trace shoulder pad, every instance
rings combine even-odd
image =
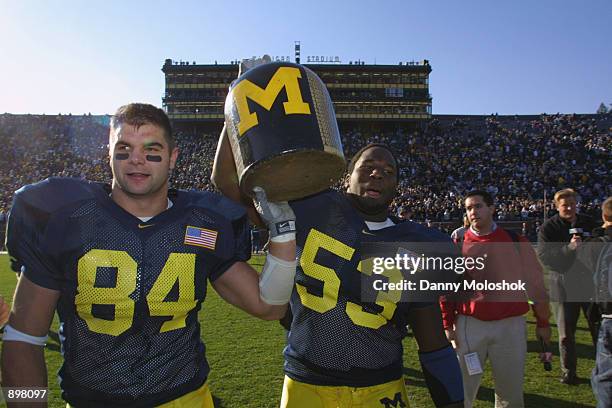
[[[452,242],[451,237],[436,229],[428,227],[412,221],[405,221],[396,225],[394,228],[403,235],[410,235],[410,240],[424,242]]]
[[[201,191],[192,190],[188,191],[180,191],[187,196],[188,203],[187,205],[200,208],[205,210],[212,211],[222,216],[231,221],[234,221],[246,216],[246,209],[239,204],[217,193],[206,191]]]
[[[101,184],[75,178],[69,178],[51,177],[42,181],[24,186],[15,192],[14,203],[21,202],[30,206],[46,212],[51,213],[69,204],[85,200],[94,198],[96,191],[102,188]]]
[[[326,203],[335,202],[342,202],[345,198],[343,194],[335,190],[331,189],[327,189],[322,192],[318,193],[305,197],[290,201],[289,203],[293,208],[294,204],[296,206],[306,205],[309,208],[313,208],[313,206],[322,205],[326,205]]]

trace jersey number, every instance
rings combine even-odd
[[[137,288],[137,263],[126,251],[92,249],[80,258],[78,264],[78,283],[75,304],[77,313],[86,323],[89,329],[93,332],[117,336],[132,327],[135,308],[135,301],[130,297]],[[171,253],[160,274],[146,297],[150,316],[169,316],[173,318],[163,323],[159,332],[165,332],[182,328],[186,326],[187,313],[195,307],[195,254]],[[111,287],[95,286],[99,268],[116,268],[116,284]],[[94,305],[111,305],[114,309],[114,320],[109,320],[93,316]],[[178,299],[174,301],[165,300],[175,285],[178,287]]]
[[[354,253],[355,249],[313,228],[309,233],[300,258],[300,264],[305,274],[322,282],[323,286],[323,293],[321,297],[307,291],[306,286],[296,283],[297,292],[303,305],[320,313],[324,313],[336,307],[340,285],[340,280],[335,271],[331,268],[316,263],[315,259],[319,249],[324,249],[347,261],[351,259]],[[376,303],[384,309],[379,313],[366,312],[361,305],[347,301],[345,311],[354,324],[374,329],[380,328],[390,320],[397,307],[396,303],[401,300],[401,292],[397,291],[378,292]],[[386,270],[384,274],[391,282],[401,282],[402,278],[401,272],[397,270]],[[361,273],[371,276],[371,267],[364,272],[360,262],[357,269]]]

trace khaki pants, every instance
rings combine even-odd
[[[465,363],[464,355],[477,351],[481,366],[484,370],[487,360],[490,360],[495,387],[495,408],[524,408],[523,391],[523,382],[525,361],[527,348],[526,340],[526,325],[524,316],[519,316],[493,321],[482,321],[469,316],[459,315],[456,321],[456,334],[459,344],[457,351],[463,379],[465,399],[464,407],[471,408],[476,397],[483,374],[469,375]]]

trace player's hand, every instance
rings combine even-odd
[[[582,241],[582,238],[578,235],[573,235],[571,239],[569,245],[568,243],[568,248],[571,250],[576,250]]]
[[[286,201],[278,202],[272,202],[268,201],[266,194],[263,188],[259,187],[254,187],[255,198],[254,199],[255,207],[260,216],[269,229],[271,242],[285,242],[295,239],[295,215],[293,211]]]
[[[459,345],[456,334],[455,330],[452,328],[447,328],[449,329],[445,329],[445,333],[448,340],[452,345],[454,349],[458,349]]]
[[[3,297],[1,295],[0,298],[0,327],[3,326],[7,323],[9,316],[10,312],[10,308],[8,303],[5,302]]]
[[[551,334],[551,328],[549,327],[536,327],[536,338],[541,341],[542,341],[546,344],[550,344]]]
[[[244,59],[240,62],[238,76],[240,76],[251,68],[271,62],[271,57],[265,53],[261,58]]]

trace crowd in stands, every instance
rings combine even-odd
[[[95,180],[109,180],[110,172],[104,152],[108,141],[108,125],[95,116],[67,116],[11,115],[0,115],[0,142],[2,146],[2,156],[0,160],[0,210],[5,212],[9,209],[14,191],[22,186],[52,176],[80,177]]]
[[[5,213],[9,210],[13,194],[20,187],[43,179],[50,176],[75,177],[84,178],[95,181],[109,181],[111,176],[108,160],[108,117],[60,115],[55,116],[27,115],[5,115],[0,115],[0,141],[3,147],[3,154],[0,160],[0,212]],[[181,153],[173,177],[173,187],[185,189],[212,189],[210,182],[211,163],[216,149],[216,136],[189,135],[180,133],[176,135]]]
[[[553,214],[552,195],[561,188],[572,187],[582,196],[581,211],[595,215],[601,201],[612,194],[610,171],[612,167],[612,115],[558,115],[524,116],[435,116],[423,130],[365,131],[361,128],[343,129],[342,140],[347,158],[366,143],[377,142],[388,144],[397,154],[401,167],[398,198],[393,203],[394,210],[413,220],[426,222],[460,221],[462,213],[461,196],[473,188],[485,188],[496,196],[498,220],[530,220]],[[53,175],[85,178],[97,181],[107,181],[111,178],[108,162],[108,116],[40,115],[22,115],[0,114],[0,141],[3,147],[0,162],[0,223],[9,210],[13,192],[20,187]],[[217,138],[216,134],[196,134],[177,132],[176,138],[181,154],[172,178],[173,187],[188,189],[212,189],[210,174]]]
[[[399,211],[405,209],[411,219],[439,221],[461,220],[462,206],[460,197],[468,191],[477,188],[485,188],[496,197],[498,220],[524,220],[553,214],[552,195],[561,188],[570,187],[576,189],[582,197],[581,212],[596,213],[600,204],[612,191],[610,172],[612,165],[612,119],[611,115],[587,116],[558,114],[524,118],[520,116],[497,117],[439,117],[432,120],[423,131],[413,132],[396,131],[379,134],[365,134],[359,131],[346,132],[342,135],[343,145],[349,157],[365,143],[380,142],[392,146],[399,158],[401,169],[399,198],[392,204]]]

